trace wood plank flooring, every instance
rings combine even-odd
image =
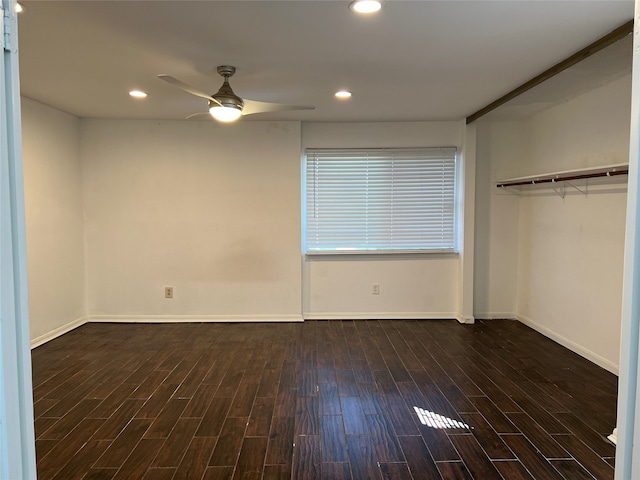
[[[615,425],[617,377],[587,361],[514,320],[479,321],[476,325],[461,325],[453,321],[315,321],[275,324],[87,324],[32,351],[38,479],[146,479],[340,480],[425,479],[613,479],[615,447],[605,439]]]

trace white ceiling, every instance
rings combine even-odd
[[[634,17],[632,0],[476,0],[468,1],[386,0],[380,13],[365,18],[349,11],[348,0],[260,1],[157,0],[153,1],[24,0],[25,11],[19,15],[21,94],[83,118],[179,119],[206,109],[206,101],[156,79],[156,74],[169,74],[207,93],[214,94],[222,83],[215,66],[228,63],[239,69],[230,82],[237,95],[255,100],[317,106],[315,110],[272,113],[244,117],[257,120],[350,121],[416,121],[462,119]],[[332,96],[336,90],[345,88],[355,92],[351,101],[338,101]],[[146,100],[135,100],[126,93],[132,89],[142,89],[150,94]]]
[[[509,101],[487,114],[482,118],[492,120],[525,118],[552,106],[569,100],[592,89],[606,84],[632,73],[633,47],[633,35],[628,35],[618,41],[559,73]]]

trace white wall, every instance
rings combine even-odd
[[[628,154],[630,119],[631,76],[627,75],[580,96],[568,102],[546,110],[532,117],[529,121],[528,129],[530,133],[529,159],[519,158],[520,175],[538,174],[539,170],[556,171],[571,168],[584,168],[602,165],[628,162]]]
[[[82,206],[82,177],[79,147],[79,122],[77,118],[23,97],[22,103],[23,155],[24,167],[30,322],[32,344],[36,345],[84,321],[86,310],[85,301],[84,246]]]
[[[514,161],[528,151],[528,135],[521,121],[481,122],[477,127],[476,178],[475,251],[474,288],[474,315],[478,318],[516,318],[517,284],[518,226],[519,197],[512,193],[497,190],[494,185],[496,179],[515,177],[518,173],[519,162]]]
[[[618,371],[619,353],[626,199],[626,185],[613,182],[599,187],[592,185],[587,196],[574,191],[563,199],[554,194],[542,195],[522,195],[520,203],[518,278],[518,314],[523,321],[571,346],[575,350],[610,370]],[[627,76],[533,117],[529,122],[530,138],[530,157],[526,163],[521,162],[521,173],[525,175],[543,171],[554,171],[628,162],[631,78]]]
[[[391,256],[366,256],[346,255],[337,257],[307,257],[304,261],[303,290],[303,313],[306,318],[453,318],[458,316],[459,310],[458,288],[459,284],[459,255],[414,255],[405,257]],[[462,146],[463,122],[416,122],[412,123],[351,123],[347,124],[303,123],[303,148],[354,147]],[[380,284],[380,295],[372,295],[372,283]]]
[[[300,320],[300,124],[296,122],[243,122],[225,126],[214,122],[82,120],[81,133],[86,221],[88,307],[92,320],[191,320],[200,318],[218,320]],[[164,286],[174,286],[174,299],[164,299]]]
[[[232,126],[203,122],[168,122],[77,119],[25,99],[25,154],[51,162],[49,174],[40,166],[26,171],[32,195],[39,195],[40,204],[31,201],[31,217],[54,231],[37,235],[41,249],[48,248],[48,259],[39,252],[34,266],[47,274],[32,275],[33,327],[38,327],[38,317],[57,320],[39,326],[38,335],[55,334],[57,328],[88,318],[94,321],[223,320],[301,320],[301,299],[306,299],[306,311],[323,316],[410,317],[425,318],[454,317],[458,311],[460,264],[458,255],[437,255],[393,257],[323,259],[307,263],[304,275],[301,271],[300,218],[300,162],[301,128],[298,122],[244,122]],[[461,146],[462,122],[440,122],[436,123],[321,125],[305,126],[307,146]],[[71,290],[78,291],[77,310],[53,316],[50,302],[63,299],[58,289]],[[72,267],[78,272],[72,281],[58,276]],[[60,176],[48,191],[36,183]],[[174,286],[175,299],[164,299],[164,286]],[[372,282],[381,284],[380,296],[371,296]],[[50,202],[55,193],[66,200],[62,203]],[[57,160],[59,148],[65,161]],[[66,239],[49,242],[62,234]],[[55,207],[56,216],[45,213]],[[83,290],[86,284],[86,309]]]
[[[506,122],[481,122],[478,138],[478,164],[476,220],[476,317],[498,317],[515,310],[515,317],[611,371],[618,370],[626,196],[625,176],[608,182],[591,181],[586,195],[569,188],[564,199],[550,189],[522,189],[520,195],[510,195],[494,187],[499,179],[628,162],[631,81],[628,75],[522,121]],[[584,189],[586,183],[575,184]]]

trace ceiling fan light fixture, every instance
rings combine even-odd
[[[349,6],[350,9],[355,12],[365,14],[369,14],[377,12],[381,9],[381,2],[377,0],[356,0],[351,2]]]
[[[228,123],[236,120],[242,115],[242,110],[235,106],[220,106],[215,104],[212,106],[210,106],[209,111],[213,118],[219,121]]]

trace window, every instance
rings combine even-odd
[[[376,149],[306,149],[304,215],[303,248],[307,254],[342,253],[453,252],[455,244],[455,223],[454,216],[456,165],[456,148],[442,148]]]

